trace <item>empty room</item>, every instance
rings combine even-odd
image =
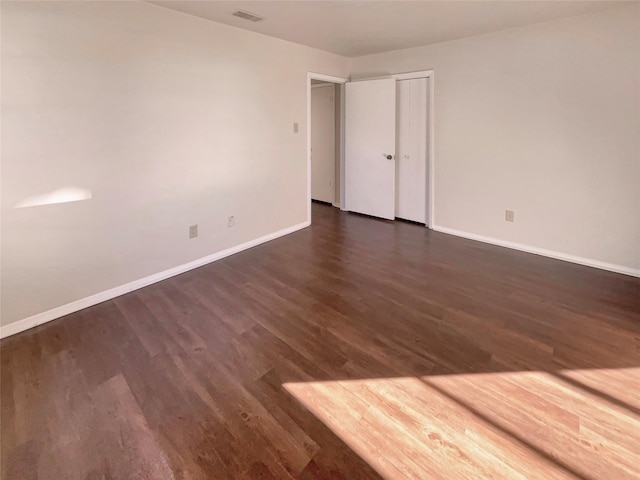
[[[443,479],[640,480],[640,1],[187,1],[1,1],[0,476],[4,480],[256,480],[260,479],[415,480]]]

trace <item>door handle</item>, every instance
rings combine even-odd
[[[393,159],[393,155],[389,155],[385,154],[383,155],[387,158],[385,159],[391,160]]]

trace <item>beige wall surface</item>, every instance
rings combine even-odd
[[[427,46],[356,58],[351,72],[355,78],[431,69],[435,69],[435,223],[439,226],[633,269],[640,269],[640,4]],[[515,210],[515,223],[506,223],[505,209]]]
[[[219,24],[141,2],[2,2],[2,326],[10,323],[205,256],[306,221],[307,156],[306,149],[306,84],[308,71],[347,77],[350,63],[346,58]],[[92,198],[75,202],[16,208],[23,200],[71,191],[90,193]],[[199,224],[199,238],[188,240],[188,226]],[[229,215],[235,216],[235,227],[226,228]],[[300,123],[299,133],[293,134],[293,122]]]

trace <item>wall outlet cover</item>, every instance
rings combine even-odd
[[[514,211],[512,210],[506,210],[505,213],[505,221],[510,222],[514,222]]]

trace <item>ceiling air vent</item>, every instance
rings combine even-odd
[[[258,22],[263,20],[263,17],[261,17],[255,14],[242,10],[236,10],[231,13],[231,15],[247,20],[254,22]]]

